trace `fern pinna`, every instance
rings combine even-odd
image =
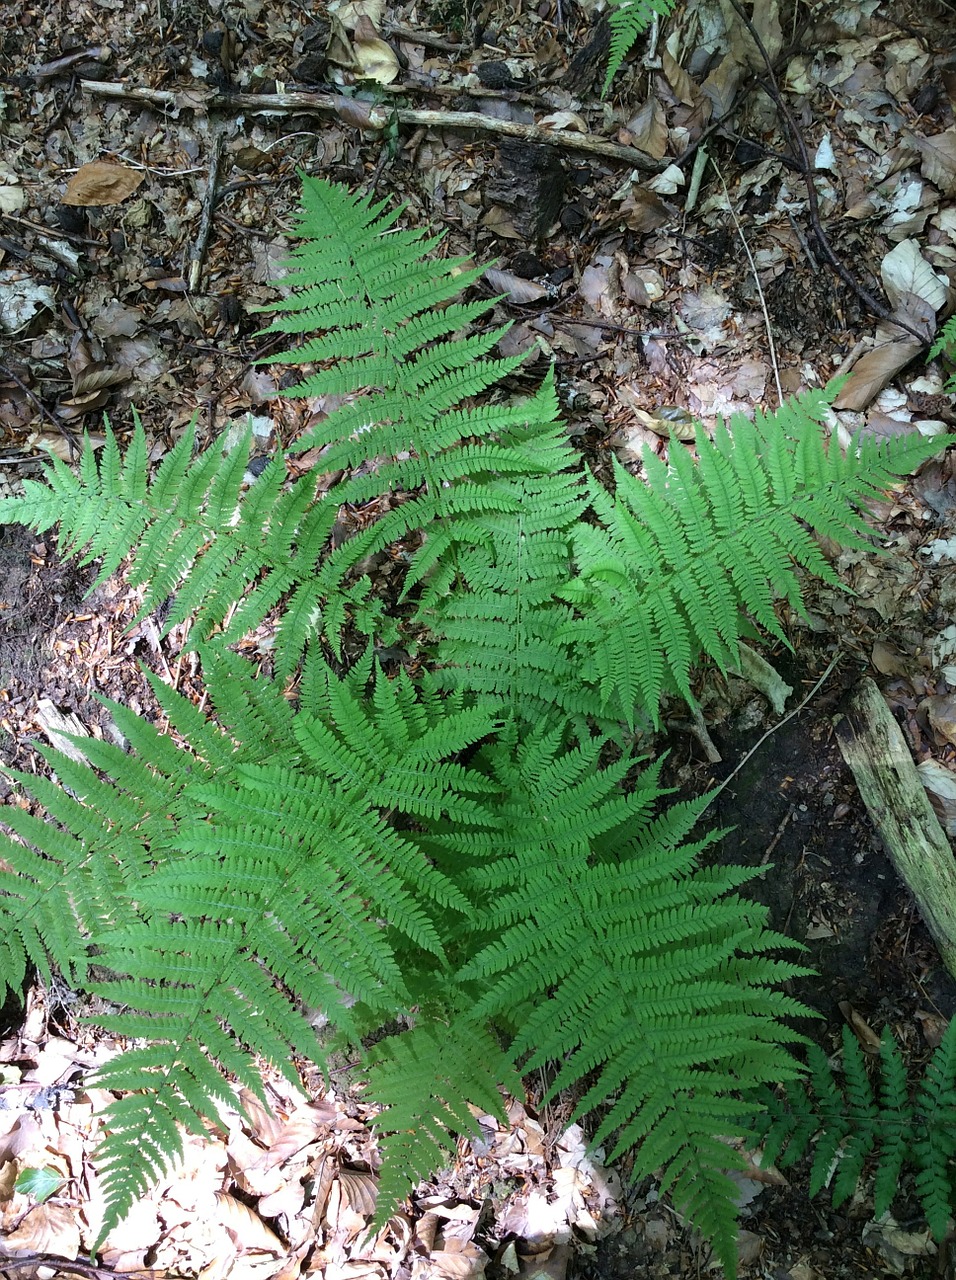
[[[868,1158],[874,1163],[874,1216],[879,1219],[888,1212],[900,1189],[902,1171],[908,1167],[914,1175],[914,1188],[935,1239],[941,1242],[950,1231],[954,1189],[953,1161],[956,1156],[956,1020],[950,1022],[917,1087],[911,1091],[897,1043],[888,1032],[883,1036],[875,1083],[870,1077],[863,1052],[849,1027],[843,1028],[842,1085],[824,1052],[814,1045],[808,1050],[808,1080],[775,1093],[764,1089],[758,1095],[763,1108],[755,1124],[764,1141],[764,1161],[786,1167],[796,1163],[813,1141],[810,1194],[815,1195],[829,1185],[834,1205],[839,1208],[856,1190]]]
[[[775,954],[788,944],[740,892],[752,871],[699,865],[708,838],[690,837],[700,805],[663,805],[658,766],[631,758],[629,727],[654,721],[663,692],[689,693],[689,667],[703,653],[728,666],[751,617],[775,631],[774,595],[800,605],[793,562],[829,574],[804,524],[847,542],[864,536],[858,504],[940,447],[917,437],[840,452],[821,441],[821,394],[697,439],[698,464],[679,446],[666,466],[648,457],[646,485],[618,468],[612,492],[587,475],[561,424],[550,379],[529,399],[510,398],[501,383],[516,364],[491,355],[502,329],[459,336],[490,304],[453,300],[479,273],[431,256],[438,243],[397,227],[395,214],[322,181],[306,180],[302,235],[275,330],[316,335],[281,359],[317,365],[298,390],[338,404],[294,446],[320,450],[319,470],[343,474],[328,490],[313,473],[291,482],[279,458],[256,480],[247,475],[248,437],[224,437],[196,456],[187,433],[148,483],[140,424],[123,459],[110,432],[100,460],[87,450],[76,474],[61,463],[21,499],[0,502],[0,519],[62,529],[64,549],[118,567],[122,529],[149,606],[172,594],[172,618],[191,618],[208,694],[208,714],[153,680],[177,743],[120,706],[110,709],[129,750],[83,739],[87,765],[48,753],[61,784],[19,777],[50,815],[48,823],[11,808],[0,868],[0,957],[3,981],[16,988],[30,964],[57,967],[124,1006],[109,1028],[146,1041],[100,1073],[108,1087],[131,1092],[109,1108],[104,1146],[108,1230],[181,1147],[180,1131],[214,1118],[233,1077],[257,1089],[256,1056],[290,1072],[294,1054],[322,1060],[324,1052],[301,1008],[319,1008],[365,1062],[381,1115],[385,1161],[378,1221],[453,1149],[451,1131],[477,1132],[468,1103],[500,1113],[499,1088],[519,1090],[521,1071],[560,1061],[551,1091],[571,1090],[618,1152],[633,1148],[636,1171],[659,1176],[734,1271],[733,1135],[752,1132],[750,1089],[799,1075],[786,1019],[802,1011],[778,986],[800,969]],[[363,567],[394,543],[408,570],[396,609],[375,598]],[[268,615],[279,617],[271,672],[255,669],[232,645]],[[372,500],[387,513],[345,543],[332,536],[342,508]],[[415,643],[421,676],[385,675],[375,650]],[[116,976],[94,981],[91,960]]]
[[[614,78],[637,39],[649,28],[656,17],[665,17],[673,11],[676,0],[609,0],[607,17],[610,28],[610,42],[607,66],[602,93],[606,95]]]

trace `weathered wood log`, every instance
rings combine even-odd
[[[956,978],[956,859],[927,796],[902,733],[875,682],[865,677],[852,693],[843,713],[834,719],[840,750],[854,777],[869,814],[883,840],[892,863],[913,896],[946,968]]]

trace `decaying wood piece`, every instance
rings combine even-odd
[[[844,713],[834,720],[841,752],[852,772],[870,816],[884,842],[893,865],[911,893],[949,971],[956,978],[956,858],[930,804],[901,731],[874,681],[864,678],[850,697]]]

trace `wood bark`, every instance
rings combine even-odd
[[[869,815],[882,838],[893,865],[914,898],[948,971],[956,978],[956,863],[952,848],[935,815],[918,774],[904,736],[874,681],[864,678],[851,695],[843,713],[834,722],[842,755],[853,773]]]

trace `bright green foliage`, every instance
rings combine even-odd
[[[315,502],[315,476],[309,475],[287,486],[284,460],[273,459],[249,489],[244,485],[252,435],[248,431],[227,449],[225,435],[194,460],[195,422],[191,424],[160,465],[151,484],[147,482],[145,434],[137,415],[131,445],[122,461],[109,424],[101,461],[89,446],[82,454],[79,475],[55,457],[45,485],[27,479],[22,500],[0,500],[0,521],[18,520],[41,532],[59,523],[62,549],[102,562],[98,582],[106,579],[135,547],[128,575],[132,585],[145,587],[141,617],[176,592],[163,634],[180,622],[192,618],[191,644],[201,642],[241,600],[223,638],[235,642],[262,621],[279,600],[291,593],[278,640],[285,668],[290,670],[303,649],[307,631],[291,636],[292,623],[317,611],[316,561],[329,536],[336,513],[335,505]]]
[[[378,1224],[383,1226],[394,1206],[407,1195],[409,1186],[432,1175],[434,1171],[455,1158],[456,1148],[455,1134],[480,1138],[480,1127],[468,1104],[504,1120],[499,1083],[520,1094],[521,1083],[508,1054],[503,1051],[496,1038],[462,1016],[453,1023],[421,1023],[399,1036],[390,1036],[375,1046],[369,1054],[370,1091],[384,1109],[377,1127],[386,1132],[379,1142],[384,1160],[379,1188]]]
[[[676,0],[609,0],[608,19],[611,30],[611,40],[608,58],[608,65],[602,92],[605,96],[614,78],[638,37],[646,31],[651,24],[655,15],[665,17],[674,10]]]
[[[662,692],[676,690],[690,701],[690,670],[703,650],[723,669],[738,666],[742,612],[786,643],[774,606],[782,600],[800,612],[801,593],[793,562],[834,583],[834,575],[808,527],[845,546],[871,546],[858,508],[927,454],[922,439],[902,437],[885,447],[871,439],[861,441],[854,456],[825,445],[826,394],[817,390],[795,397],[774,414],[758,412],[753,423],[740,414],[709,437],[701,427],[696,432],[697,465],[683,448],[671,449],[669,467],[647,448],[643,460],[647,484],[616,464],[614,495],[592,480],[589,487],[590,503],[600,523],[578,523],[572,535],[578,578],[561,594],[579,610],[561,633],[573,642],[577,667],[585,679],[599,686],[608,714],[631,723],[636,706],[655,717]]]
[[[764,1134],[764,1161],[786,1167],[795,1163],[814,1141],[810,1185],[812,1196],[829,1184],[834,1204],[837,1208],[855,1192],[868,1157],[875,1160],[874,1213],[877,1218],[888,1212],[900,1185],[901,1171],[909,1165],[915,1174],[915,1188],[935,1238],[941,1241],[947,1235],[953,1202],[953,1161],[956,1156],[956,1019],[950,1023],[919,1084],[911,1096],[898,1047],[891,1035],[884,1036],[875,1085],[855,1036],[848,1027],[843,1030],[843,1083],[838,1081],[824,1053],[814,1045],[808,1051],[809,1079],[807,1084],[789,1084],[782,1096],[762,1090],[757,1096],[765,1109],[756,1124]]]
[[[18,988],[29,964],[55,966],[123,1007],[106,1025],[145,1044],[110,1063],[100,1081],[129,1093],[106,1113],[107,1229],[181,1150],[181,1132],[215,1120],[233,1078],[262,1093],[255,1058],[294,1074],[294,1056],[324,1059],[309,1016],[318,1010],[364,1063],[385,1131],[379,1221],[476,1126],[468,1103],[500,1115],[500,1086],[517,1092],[522,1072],[558,1062],[551,1093],[569,1089],[617,1152],[634,1148],[636,1170],[660,1173],[675,1202],[710,1239],[728,1274],[734,1270],[736,1154],[724,1139],[752,1131],[749,1090],[798,1075],[786,1019],[802,1010],[778,985],[801,970],[775,953],[791,945],[740,892],[752,870],[699,865],[711,837],[690,837],[701,804],[661,807],[660,767],[630,755],[631,728],[654,721],[664,692],[690,693],[689,669],[704,654],[729,667],[753,618],[778,635],[774,599],[801,604],[794,564],[831,576],[805,525],[853,545],[866,535],[858,504],[942,445],[917,439],[839,452],[821,433],[822,394],[697,439],[699,465],[677,444],[667,466],[648,456],[646,485],[617,468],[612,493],[586,475],[562,428],[550,379],[530,399],[506,401],[500,383],[516,363],[490,357],[500,332],[462,336],[488,304],[454,300],[477,273],[426,256],[438,243],[395,227],[396,215],[321,181],[306,181],[302,244],[275,330],[316,335],[284,361],[317,365],[298,390],[332,409],[295,447],[322,449],[316,475],[289,482],[281,458],[247,484],[248,441],[198,454],[187,434],[147,484],[145,439],[138,424],[125,460],[110,435],[99,465],[88,450],[76,476],[61,463],[22,500],[0,502],[0,518],[63,528],[65,545],[116,569],[127,538],[149,607],[172,595],[173,619],[191,618],[208,695],[207,714],[154,679],[153,689],[178,741],[117,705],[109,708],[130,750],[83,738],[88,766],[48,753],[60,783],[19,777],[50,815],[47,823],[10,807],[0,873],[0,979]],[[230,647],[267,617],[279,617],[273,671],[256,669]],[[398,607],[374,596],[364,571],[385,550],[407,565]],[[419,645],[421,675],[387,675],[374,651]],[[365,505],[362,532],[341,544],[333,536],[341,510]],[[115,976],[92,981],[92,962]]]
[[[929,353],[929,358],[934,358],[942,355],[950,371],[950,375],[945,388],[950,393],[956,392],[956,376],[952,372],[952,368],[956,363],[956,316],[952,316],[943,327]]]

